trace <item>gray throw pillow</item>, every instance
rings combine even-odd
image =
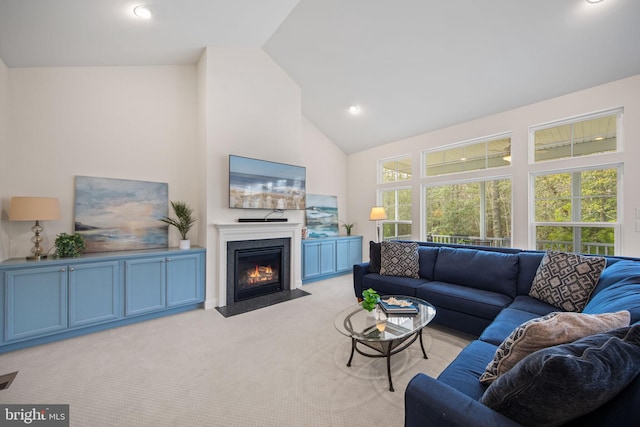
[[[613,398],[629,384],[640,372],[640,325],[636,325],[586,337],[572,343],[564,344],[540,350],[524,358],[510,370],[498,378],[485,392],[481,399],[482,403],[513,420],[526,426],[558,426],[596,409]]]
[[[397,276],[419,278],[419,265],[418,244],[414,242],[389,242],[385,241],[381,243],[381,262],[380,275]]]
[[[601,257],[585,256],[561,252],[549,251],[544,256],[536,272],[529,295],[530,296],[552,305],[565,311],[582,312],[598,282],[600,276],[606,265],[606,259]]]

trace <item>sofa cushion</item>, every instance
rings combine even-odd
[[[491,320],[495,318],[502,309],[509,305],[512,300],[512,298],[504,294],[450,283],[445,283],[437,281],[431,281],[417,289],[416,296],[429,302],[439,308],[445,308],[456,311],[471,314],[475,316]]]
[[[600,334],[592,335],[573,342],[540,350],[528,356],[506,373],[497,379],[486,391],[481,399],[482,403],[523,425],[534,426],[557,426],[594,410],[613,398],[631,382],[640,371],[640,324]]]
[[[370,256],[369,265],[369,272],[374,273],[380,273],[381,261],[381,244],[371,241],[369,243],[369,252]]]
[[[496,346],[500,345],[518,326],[530,320],[540,317],[540,315],[525,311],[513,309],[509,306],[500,312],[493,322],[483,330],[479,338],[481,340],[492,344]]]
[[[629,260],[620,260],[605,268],[600,277],[597,285],[593,292],[592,297],[596,295],[601,291],[613,285],[622,283],[627,284],[640,284],[640,262]]]
[[[418,279],[406,277],[392,276],[383,276],[373,273],[363,275],[362,283],[363,289],[372,288],[382,295],[397,295],[416,296],[416,289],[426,284],[427,280],[420,278]]]
[[[477,400],[481,398],[488,386],[479,383],[478,378],[484,371],[487,361],[490,360],[495,351],[496,346],[480,341],[473,341],[460,352],[454,361],[450,363],[438,377],[438,380]]]
[[[430,280],[434,280],[434,270],[437,257],[439,250],[438,248],[421,246],[418,248],[419,260],[419,276],[426,279]]]
[[[454,283],[460,285],[504,294],[513,298],[516,294],[516,282],[518,274],[518,255],[488,251],[469,249],[456,249],[445,247],[441,247],[437,257],[434,273],[434,280],[442,282]]]
[[[380,273],[381,275],[410,277],[415,278],[419,278],[419,267],[418,244],[414,242],[388,242],[386,241],[381,243],[381,262]]]
[[[558,311],[557,307],[535,298],[530,297],[527,295],[519,295],[514,299],[513,303],[509,305],[509,308],[525,311],[535,314],[539,316],[543,316],[550,313],[554,311]]]
[[[519,260],[519,270],[517,282],[517,295],[528,295],[531,288],[532,283],[545,252],[537,251],[524,251],[518,254]]]
[[[628,310],[631,315],[631,324],[640,321],[640,283],[629,283],[632,279],[628,280],[623,280],[604,289],[596,294],[583,309],[583,313],[589,313],[591,314],[624,310]]]
[[[529,354],[544,348],[571,342],[583,337],[627,326],[629,325],[630,316],[628,311],[622,311],[615,313],[607,313],[595,315],[567,312],[555,312],[545,316],[530,320],[517,327],[498,347],[493,359],[487,366],[479,380],[485,384],[490,384]]]
[[[599,257],[585,256],[554,251],[550,251],[545,254],[535,275],[529,295],[555,306],[565,311],[580,312],[586,305],[606,264],[606,259]]]

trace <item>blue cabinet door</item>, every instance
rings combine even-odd
[[[302,278],[303,280],[315,277],[321,275],[321,246],[320,242],[314,241],[304,241],[302,249],[303,267]]]
[[[125,315],[128,316],[152,312],[166,308],[166,288],[165,257],[154,257],[149,258],[130,260],[125,261]]]
[[[114,320],[121,318],[121,284],[119,263],[115,261],[73,265],[69,266],[69,327],[75,327],[82,326]]]
[[[51,267],[13,270],[5,272],[5,341],[10,341],[46,335],[67,329],[67,272],[65,267]]]
[[[336,243],[333,239],[332,241],[323,241],[321,244],[321,274],[328,274],[336,272],[335,252],[336,254]]]
[[[353,265],[362,263],[363,258],[362,257],[362,237],[361,236],[349,239],[349,264],[348,269],[351,270],[353,269]]]
[[[337,271],[345,271],[351,268],[350,261],[351,263],[350,254],[350,240],[346,239],[336,241],[336,263]]]
[[[183,256],[171,256],[166,259],[167,285],[167,307],[171,307],[186,304],[194,303],[203,301],[203,290],[201,284],[203,282],[200,278],[201,272],[200,255],[185,255]]]

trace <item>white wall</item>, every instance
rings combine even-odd
[[[206,99],[202,101],[200,109],[207,110],[199,131],[206,143],[206,155],[201,160],[206,163],[207,221],[209,225],[207,236],[208,259],[207,272],[215,272],[219,267],[214,262],[217,258],[216,248],[217,236],[214,224],[234,222],[240,217],[264,217],[269,211],[228,209],[228,155],[232,154],[304,166],[307,168],[307,192],[313,193],[335,195],[342,201],[346,200],[346,155],[301,115],[301,88],[260,48],[224,48],[208,47],[198,65],[200,89],[206,93]],[[216,274],[207,274],[207,307],[217,305]],[[304,223],[305,218],[304,211],[286,211],[285,216],[292,222]],[[343,212],[346,217],[347,204],[343,202]]]
[[[8,127],[9,123],[8,117],[9,105],[8,93],[9,89],[8,70],[1,58],[0,61],[0,153],[8,153],[9,133]],[[10,162],[8,155],[0,155],[0,208],[8,205],[8,200],[5,195],[6,189],[9,184],[8,166]],[[6,209],[0,209],[0,261],[9,257],[9,237],[5,229],[5,225],[7,214]]]
[[[0,192],[4,209],[8,209],[8,198],[17,195],[59,197],[61,206],[61,220],[44,222],[44,246],[50,249],[57,233],[73,231],[74,176],[79,175],[163,182],[169,183],[169,198],[183,200],[192,205],[197,205],[197,190],[196,125],[196,66],[156,66],[152,67],[9,68],[9,90],[11,137],[2,157],[10,159]],[[9,257],[28,255],[31,244],[30,222],[2,222],[9,235]],[[174,229],[170,233],[170,245],[177,245],[178,236]],[[198,237],[193,234],[192,239],[197,245]]]
[[[640,178],[640,121],[640,74],[632,77],[476,120],[398,141],[348,156],[348,166],[349,198],[348,209],[352,218],[358,221],[365,221],[376,198],[376,169],[378,160],[410,153],[413,157],[413,226],[414,239],[421,239],[420,198],[420,183],[437,182],[437,179],[420,180],[420,152],[425,149],[505,132],[512,132],[512,165],[495,170],[496,175],[511,175],[513,179],[512,187],[514,201],[513,212],[513,247],[528,248],[528,187],[529,171],[553,170],[567,165],[569,161],[558,161],[529,166],[527,156],[528,130],[529,126],[616,107],[624,107],[624,125],[623,134],[624,152],[592,157],[582,161],[595,164],[603,159],[608,163],[625,163],[622,183],[624,191],[623,210],[620,215],[623,223],[622,254],[629,256],[640,256],[640,232],[636,232],[636,225],[635,210],[640,207],[640,193],[636,188]],[[371,227],[370,232],[364,236],[371,239],[375,238],[375,228]],[[443,180],[452,178],[437,178]]]

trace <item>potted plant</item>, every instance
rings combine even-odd
[[[161,221],[169,225],[176,227],[181,237],[179,249],[190,249],[190,241],[187,236],[188,233],[196,220],[193,216],[193,210],[185,202],[179,201],[172,201],[171,204],[177,218],[163,217]]]
[[[55,242],[56,254],[59,257],[78,257],[86,247],[84,237],[79,233],[73,234],[61,233],[56,236]]]
[[[342,222],[342,224],[346,231],[348,237],[349,235],[350,237],[352,230],[352,229],[354,225],[355,224],[351,223]]]
[[[376,307],[380,299],[379,295],[376,291],[371,288],[363,291],[362,295],[363,295],[362,307],[369,312],[373,311]]]

